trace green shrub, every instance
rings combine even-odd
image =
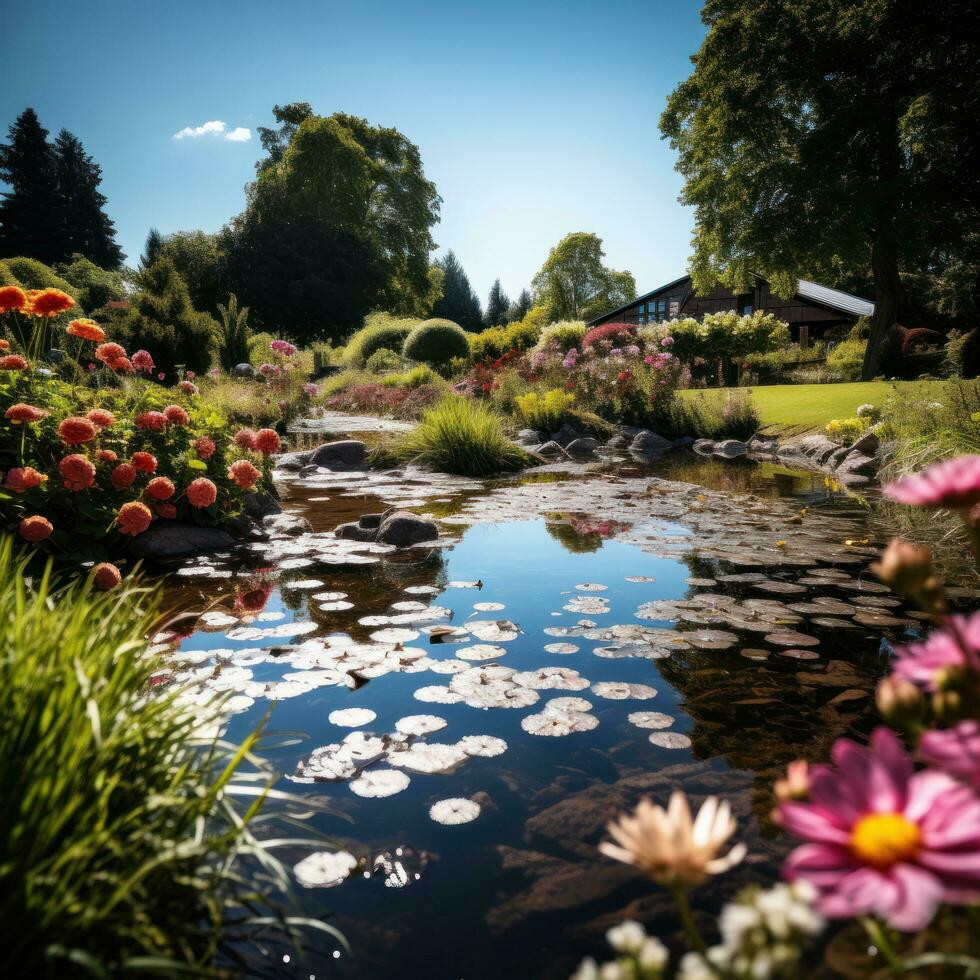
[[[826,424],[825,431],[830,438],[844,445],[849,445],[861,436],[869,427],[869,419],[862,417],[852,417],[854,418],[835,419]]]
[[[210,975],[216,959],[242,949],[249,917],[270,907],[262,893],[272,881],[286,882],[288,872],[261,841],[260,794],[274,782],[272,771],[252,770],[255,732],[241,746],[195,741],[197,731],[212,720],[217,707],[190,709],[176,691],[150,690],[162,663],[149,653],[147,636],[157,631],[156,596],[147,588],[126,583],[110,592],[95,592],[86,579],[64,588],[52,583],[50,566],[34,578],[7,538],[0,541],[0,787],[5,811],[0,826],[0,908],[5,926],[0,965],[6,976]],[[236,797],[230,790],[244,785],[250,796]]]
[[[224,369],[229,370],[238,364],[248,362],[250,353],[249,344],[250,332],[248,323],[249,307],[239,307],[237,296],[233,293],[229,295],[227,304],[216,304],[220,317],[219,334],[219,357],[221,365]]]
[[[397,351],[401,350],[407,337],[420,321],[412,318],[398,318],[382,313],[374,313],[365,318],[365,326],[353,335],[347,345],[346,352],[347,362],[354,367],[363,367],[370,356],[377,350],[384,348]]]
[[[528,456],[505,436],[500,419],[486,404],[455,394],[451,394],[424,413],[416,428],[399,439],[389,450],[395,459],[426,464],[439,471],[476,477],[517,470],[526,464]]]
[[[745,440],[758,430],[760,423],[751,399],[751,391],[747,389],[735,389],[722,394],[708,391],[689,398],[675,397],[668,405],[663,416],[656,420],[655,425],[658,432],[668,438],[677,438],[685,436],[718,440],[729,438]]]
[[[586,325],[584,321],[560,321],[545,327],[542,331],[533,350],[542,350],[550,344],[555,343],[563,354],[574,348],[580,348],[584,336],[586,332]]]
[[[443,319],[430,319],[419,324],[406,336],[401,352],[407,359],[431,365],[444,365],[456,358],[468,358],[470,354],[470,346],[469,335],[456,323]]]
[[[867,342],[863,340],[849,338],[838,343],[828,354],[826,363],[828,368],[845,381],[853,381],[860,380]]]
[[[126,294],[123,278],[119,271],[103,269],[83,256],[75,254],[68,263],[59,263],[54,266],[54,271],[72,286],[76,293],[76,297],[82,310],[89,313],[105,305],[110,301],[123,299]]]
[[[530,385],[516,369],[506,369],[496,374],[493,388],[490,394],[491,402],[496,410],[506,415],[512,415],[517,411],[516,399],[529,391]]]
[[[533,347],[540,336],[541,326],[530,318],[530,314],[524,320],[510,324],[506,327],[490,328],[470,337],[470,350],[474,362],[494,361],[510,350],[524,351]]]
[[[78,301],[81,292],[70,283],[60,276],[50,267],[33,258],[19,257],[14,257],[3,260],[8,271],[24,289],[37,289],[54,288],[62,290]],[[78,313],[76,309],[74,316]]]
[[[374,382],[379,379],[364,370],[348,369],[335,374],[329,375],[318,382],[321,397],[325,398],[340,393],[357,386]]]
[[[426,385],[445,386],[446,382],[439,374],[427,365],[418,365],[401,372],[387,374],[379,379],[381,384],[388,387],[394,387],[414,389]]]
[[[526,424],[532,428],[549,432],[557,429],[563,417],[574,402],[574,395],[559,389],[552,389],[543,393],[533,391],[517,396],[515,400],[518,416]]]
[[[365,363],[365,369],[371,374],[382,374],[403,369],[406,365],[405,360],[399,352],[386,348],[379,348],[372,353]]]

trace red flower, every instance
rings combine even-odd
[[[173,504],[167,503],[160,503],[155,506],[155,512],[159,517],[167,519],[174,519],[177,515],[177,509]]]
[[[37,421],[49,414],[46,410],[40,409],[25,403],[17,403],[8,408],[4,417],[11,421],[28,423]]]
[[[23,289],[17,286],[5,286],[0,288],[0,315],[12,311],[23,311],[27,304],[27,296]]]
[[[251,429],[246,427],[241,429],[236,432],[233,438],[234,443],[241,448],[249,450],[254,448],[254,444],[256,433]]]
[[[187,496],[188,500],[193,507],[200,508],[205,508],[213,504],[217,498],[217,489],[215,485],[211,480],[202,477],[196,479],[190,483],[187,489]]]
[[[4,486],[15,492],[24,492],[39,486],[47,480],[47,476],[41,473],[32,467],[13,467],[8,472]]]
[[[96,471],[93,463],[82,454],[72,454],[63,458],[59,463],[59,471],[63,479],[65,488],[74,491],[82,491],[92,486],[95,482]]]
[[[117,515],[116,522],[121,533],[132,536],[137,536],[146,530],[152,521],[152,512],[145,504],[135,501],[131,501],[122,505]]]
[[[97,462],[112,463],[116,463],[118,458],[116,453],[109,449],[101,449],[96,455]]]
[[[126,489],[132,485],[137,476],[137,469],[132,465],[128,463],[121,463],[113,469],[110,475],[110,480],[115,488],[118,490]]]
[[[190,423],[189,415],[180,405],[169,405],[162,411],[167,421],[175,425],[186,426]]]
[[[261,476],[261,471],[257,468],[249,461],[244,459],[241,459],[234,462],[228,470],[228,477],[233,480],[240,489],[248,490],[252,488]]]
[[[108,366],[111,370],[122,373],[133,373],[134,369],[132,363],[126,356],[114,358],[108,362]]]
[[[147,474],[151,474],[155,472],[158,464],[156,458],[151,453],[143,451],[134,452],[131,458],[132,465],[139,471]]]
[[[110,427],[115,424],[116,419],[112,412],[105,409],[95,408],[86,413],[86,418],[100,429]]]
[[[133,367],[147,373],[151,373],[154,369],[154,364],[152,356],[148,351],[140,349],[135,352],[132,356],[132,363]]]
[[[53,531],[53,525],[44,517],[37,515],[22,518],[18,529],[21,536],[27,541],[33,543],[37,543],[42,541],[49,537]]]
[[[168,499],[173,496],[175,489],[174,485],[170,479],[166,477],[155,477],[148,482],[146,489],[148,494],[156,500],[163,501]]]
[[[199,457],[203,460],[209,460],[216,450],[216,444],[211,438],[204,436],[196,440],[194,444],[195,449]]]
[[[93,581],[96,587],[102,590],[107,591],[116,587],[120,584],[122,577],[118,567],[110,563],[100,563],[93,569]]]
[[[58,289],[52,288],[39,290],[32,298],[30,311],[33,315],[46,318],[53,317],[75,305],[74,299],[66,293]]]
[[[96,437],[97,431],[96,426],[88,418],[71,417],[62,421],[58,427],[59,437],[66,443],[70,445],[80,444],[92,441]]]
[[[0,338],[0,351],[9,351],[10,347],[10,343],[6,339]]]
[[[147,411],[138,415],[135,420],[135,425],[140,428],[156,431],[161,431],[165,429],[168,422],[168,418],[163,412],[153,411]]]
[[[0,369],[7,370],[24,370],[29,366],[27,362],[22,356],[15,354],[0,357]]]
[[[183,380],[177,385],[185,394],[192,395],[197,394],[199,390],[197,386],[190,380]]]
[[[125,349],[117,343],[111,342],[99,344],[95,351],[95,358],[104,363],[108,364],[112,361],[126,356]]]
[[[81,339],[99,343],[105,341],[105,334],[103,329],[94,321],[88,318],[73,320],[66,329],[67,334],[78,337]]]
[[[261,429],[255,436],[253,442],[254,448],[267,455],[278,452],[280,448],[280,439],[277,433],[271,429]]]

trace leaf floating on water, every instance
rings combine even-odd
[[[333,710],[328,716],[328,720],[331,724],[341,727],[348,727],[355,728],[360,727],[373,721],[377,718],[377,714],[372,709],[354,707],[352,708]]]
[[[817,638],[793,631],[786,631],[784,632],[776,632],[769,634],[764,637],[765,642],[775,646],[796,647],[818,646],[820,642]]]
[[[429,608],[427,603],[419,601],[411,600],[407,601],[401,601],[393,603],[390,608],[395,611],[400,612],[423,611]]]
[[[370,634],[372,640],[382,643],[389,643],[393,644],[407,642],[417,639],[421,635],[418,631],[410,629],[398,628],[390,628],[380,630]]]
[[[568,711],[557,709],[551,709],[535,714],[525,716],[521,722],[522,729],[532,735],[548,737],[561,737],[580,732],[590,731],[597,727],[599,722],[595,716],[586,712]]]
[[[569,668],[559,667],[546,667],[533,671],[522,672],[514,674],[512,679],[514,683],[537,690],[583,690],[589,686],[589,681],[579,675],[578,671]]]
[[[599,682],[592,685],[591,689],[597,696],[614,700],[635,699],[644,700],[654,698],[657,694],[657,690],[649,685],[620,682]]]
[[[422,714],[406,716],[398,720],[395,725],[396,730],[403,734],[419,736],[440,730],[447,726],[447,721],[439,716]]]
[[[632,583],[648,583],[657,581],[655,577],[642,575],[636,575],[632,576],[626,576],[625,581]]]
[[[455,651],[455,656],[461,660],[470,661],[479,661],[492,660],[506,655],[507,651],[503,647],[487,644],[472,645],[474,646],[463,647]]]
[[[685,579],[685,584],[695,587],[700,587],[709,588],[714,587],[717,583],[716,579],[708,578],[689,577]]]
[[[691,747],[691,741],[688,736],[674,732],[652,732],[649,737],[649,741],[656,746],[668,749],[682,749]]]
[[[292,870],[299,884],[306,888],[325,887],[333,887],[340,884],[348,878],[358,865],[358,861],[350,852],[344,851],[330,852],[323,851],[312,853],[296,864]]]
[[[544,706],[543,711],[555,710],[562,711],[588,712],[592,710],[592,703],[583,698],[572,696],[565,696],[551,699]]]
[[[349,783],[349,787],[352,792],[359,796],[367,798],[382,798],[392,796],[405,790],[410,785],[410,778],[406,773],[396,770],[381,769],[365,771],[356,779]]]
[[[473,588],[482,590],[483,584],[481,580],[476,581],[452,581],[446,584],[446,588],[459,589],[468,589]]]
[[[569,655],[578,652],[580,648],[577,645],[568,643],[551,643],[544,646],[545,651],[552,654]]]
[[[509,642],[516,639],[522,632],[519,626],[511,621],[502,619],[494,621],[475,621],[468,624],[467,628],[472,635],[486,642]]]
[[[462,737],[458,744],[468,756],[493,758],[505,752],[508,746],[506,740],[488,735],[471,735]]]
[[[406,587],[404,590],[407,594],[418,595],[435,595],[442,591],[434,586],[424,585]]]
[[[505,604],[498,602],[479,602],[473,604],[473,609],[479,612],[493,612],[502,610],[505,608]]]
[[[318,608],[322,611],[326,612],[337,611],[346,611],[354,608],[354,604],[346,600],[336,600],[323,602],[318,604]]]
[[[324,583],[317,579],[300,579],[284,583],[284,587],[300,590],[313,590],[321,587]],[[341,598],[346,597],[341,594]]]
[[[600,597],[582,596],[570,600],[567,604],[562,607],[566,611],[577,613],[583,613],[589,615],[600,615],[610,613],[610,608],[608,600]]]
[[[422,687],[414,692],[414,696],[417,700],[428,703],[435,703],[450,704],[457,703],[463,699],[461,695],[449,689],[449,687],[437,685]]]
[[[481,809],[478,803],[471,800],[460,798],[453,798],[437,802],[429,809],[429,815],[432,820],[438,823],[449,826],[465,824],[474,820],[480,815]]]
[[[668,728],[675,723],[676,719],[672,716],[658,712],[633,712],[628,715],[628,719],[630,723],[640,728],[647,729],[659,729]]]
[[[458,627],[434,626],[423,631],[429,635],[429,644],[465,642],[468,639],[470,634],[466,629]]]
[[[453,744],[416,742],[407,748],[394,748],[389,750],[387,758],[390,764],[399,768],[406,768],[418,773],[429,774],[448,773],[467,759],[467,754],[461,746]]]
[[[583,583],[575,585],[575,589],[582,592],[600,592],[608,590],[608,586],[598,583]]]

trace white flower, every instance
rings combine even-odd
[[[570,980],[599,980],[600,976],[598,966],[596,962],[593,958],[585,958]]]
[[[643,970],[662,970],[665,966],[669,957],[669,952],[662,942],[655,937],[647,937],[643,943],[637,955],[638,963]]]
[[[716,980],[716,973],[699,953],[689,952],[684,955],[680,963],[677,975],[677,980]]]
[[[626,920],[619,925],[608,930],[605,937],[612,949],[619,953],[633,954],[638,952],[647,936],[642,925],[632,920]]]

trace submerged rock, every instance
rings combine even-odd
[[[339,440],[334,442],[323,444],[312,451],[309,456],[309,463],[320,466],[335,470],[361,469],[365,468],[368,453],[366,444],[359,440]]]
[[[377,535],[377,528],[367,528],[363,527],[357,522],[350,522],[338,525],[335,529],[335,533],[338,538],[364,542],[375,542]]]
[[[236,546],[236,540],[226,529],[218,527],[202,527],[174,522],[155,524],[143,533],[133,539],[129,546],[131,554],[140,559],[151,561],[164,561],[227,550]]]
[[[263,518],[262,523],[263,528],[271,535],[275,537],[296,537],[311,531],[312,527],[308,520],[298,515],[289,513],[273,513]]]
[[[394,510],[386,513],[380,521],[375,540],[380,543],[403,547],[438,539],[438,527],[434,522],[407,511]]]
[[[625,435],[617,434],[608,440],[606,444],[607,448],[619,449],[629,447],[630,441]]]

